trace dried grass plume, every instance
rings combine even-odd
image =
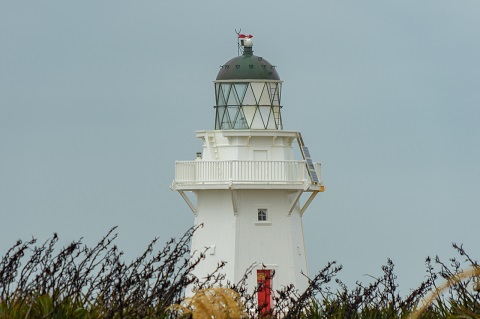
[[[245,307],[242,302],[238,293],[231,289],[218,287],[198,290],[193,297],[187,298],[180,304],[175,304],[169,307],[170,311],[180,316],[180,318],[205,319],[238,319],[249,318],[246,314]]]

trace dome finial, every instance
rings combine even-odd
[[[240,56],[240,51],[243,52],[243,55],[252,55],[253,53],[252,47],[253,45],[253,39],[252,41],[253,35],[250,34],[248,35],[237,33],[238,34],[239,44],[238,42],[239,50],[239,54]]]
[[[252,47],[253,43],[252,39],[253,37],[253,35],[249,34],[250,35],[240,34],[239,33],[238,37],[240,40],[240,44],[244,47]]]

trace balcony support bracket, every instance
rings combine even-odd
[[[191,201],[185,193],[186,192],[182,191],[178,190],[179,193],[185,201],[192,211],[195,217],[197,216],[197,212],[198,212],[197,208]]]
[[[290,217],[294,208],[298,202],[303,192],[304,191],[299,191],[295,194],[295,198],[288,213],[289,218]]]
[[[237,193],[236,190],[231,188],[231,194],[232,204],[234,215],[238,215],[237,197]]]
[[[315,197],[319,192],[317,189],[315,192],[314,190],[306,202],[303,206],[300,211],[300,216],[303,217],[303,215],[306,210]]]

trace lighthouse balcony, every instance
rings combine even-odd
[[[231,160],[229,161],[177,161],[175,168],[175,179],[172,185],[172,189],[179,190],[214,189],[244,188],[251,189],[298,189],[311,190],[321,187],[321,183],[313,183],[307,168],[306,161],[257,161]],[[320,181],[320,163],[314,163],[315,171]]]

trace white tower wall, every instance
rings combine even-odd
[[[292,283],[299,289],[305,288],[306,281],[301,272],[306,274],[307,270],[302,228],[299,207],[295,207],[290,216],[288,210],[296,194],[285,190],[241,190],[237,191],[238,213],[233,213],[230,190],[210,190],[208,191],[198,191],[198,211],[195,221],[196,226],[203,223],[204,227],[198,230],[192,244],[192,251],[202,251],[209,246],[206,258],[193,273],[201,278],[211,271],[222,261],[227,261],[226,267],[222,271],[227,275],[226,279],[232,282],[238,282],[243,276],[249,267],[256,265],[255,269],[260,269],[264,266],[277,272],[273,282],[275,290]],[[268,212],[267,221],[260,223],[257,219],[257,208],[266,208]],[[250,287],[254,287],[256,279],[253,273],[248,282]]]
[[[192,191],[196,196],[196,203],[189,202],[195,215],[195,225],[205,225],[197,231],[192,242],[192,252],[202,252],[208,247],[205,260],[200,263],[194,272],[200,279],[212,272],[222,260],[228,264],[221,270],[230,282],[238,282],[249,268],[254,264],[255,270],[249,277],[248,286],[253,288],[256,284],[256,269],[269,269],[275,271],[272,288],[279,289],[293,283],[298,290],[306,288],[307,280],[303,274],[307,274],[307,265],[301,216],[306,207],[301,207],[299,199],[305,191],[318,192],[321,188],[312,184],[303,160],[294,161],[292,142],[300,137],[298,132],[278,130],[213,130],[196,132],[197,137],[203,140],[203,156],[192,162],[177,162],[176,179],[171,187],[179,192]],[[258,209],[266,209],[267,215],[265,221],[258,221]]]

